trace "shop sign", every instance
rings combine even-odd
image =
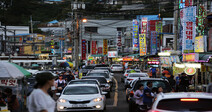
[[[108,57],[111,58],[119,56],[118,55],[117,51],[108,51]]]
[[[18,79],[0,79],[0,86],[17,86],[18,85],[17,80]]]
[[[108,43],[107,39],[104,39],[103,42],[103,55],[107,55],[108,51]]]
[[[89,60],[93,60],[95,58],[91,56],[90,55]]]
[[[120,30],[117,34],[117,52],[121,52],[122,48],[122,38],[121,35],[122,37],[122,32]]]
[[[196,57],[195,53],[191,53],[187,54],[183,54],[183,61],[190,62],[195,62],[196,58]]]
[[[140,46],[139,44],[140,50],[140,56],[142,56],[146,55],[146,34],[139,34],[139,42]]]
[[[97,47],[96,45],[96,41],[92,41],[92,55],[95,55],[96,53],[96,48],[97,50],[96,46]]]
[[[193,7],[188,7],[183,10],[184,11],[183,14],[183,49],[182,47],[183,52],[187,53],[189,52],[193,52],[194,50],[194,46],[193,44],[195,39],[196,31],[195,27],[196,25],[196,6],[191,6]]]
[[[164,67],[172,67],[172,63],[170,57],[160,57],[160,62],[163,68]]]
[[[124,61],[132,61],[133,59],[129,57],[128,58],[124,57],[123,60]]]
[[[156,31],[152,31],[151,34],[151,47],[150,45],[151,49],[151,54],[154,55],[157,53],[157,32]]]
[[[141,34],[146,34],[147,32],[147,21],[148,23],[147,18],[142,18],[142,22],[141,25],[142,23],[141,28]]]
[[[98,47],[98,54],[102,54],[102,47]]]
[[[177,63],[180,62],[179,56],[170,56],[171,60],[173,63]]]
[[[194,75],[196,73],[196,69],[192,67],[189,67],[185,68],[184,72],[188,75]]]
[[[208,51],[212,51],[212,26],[209,31],[208,38]]]
[[[69,47],[67,53],[72,53],[72,47]]]
[[[139,39],[138,41],[139,37],[139,24],[138,20],[134,19],[133,22],[133,40],[132,38],[133,42],[133,51],[138,51],[139,49]]]
[[[195,52],[204,52],[204,40],[203,36],[197,36],[199,37],[195,37]]]
[[[81,58],[82,60],[86,60],[86,40],[84,39],[82,39],[82,43],[81,46],[82,44],[81,53]],[[71,49],[72,51],[72,48]]]

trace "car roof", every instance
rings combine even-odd
[[[167,79],[159,78],[151,78],[145,77],[147,78],[135,79],[138,80],[151,80],[149,81],[154,80],[160,81],[158,80],[165,81],[169,81]]]
[[[83,76],[82,78],[92,77],[97,78],[106,78],[103,76]]]
[[[148,74],[146,73],[141,72],[139,73],[128,73],[128,75],[133,74]]]
[[[69,82],[73,82],[86,81],[98,81],[95,79],[80,79],[78,80],[72,80]]]
[[[206,93],[200,92],[202,93],[198,92],[200,93],[194,92],[180,92],[172,93],[174,92],[170,93],[163,93],[159,94],[157,98],[160,99],[167,99],[182,98],[203,98],[212,99],[212,94],[208,93]]]
[[[109,70],[93,70],[89,72],[92,73],[104,73]]]
[[[93,86],[98,87],[98,85],[96,84],[70,84],[72,85],[68,85],[65,87],[69,87],[80,86],[92,86],[95,87]]]
[[[120,64],[111,64],[114,65],[122,65]]]

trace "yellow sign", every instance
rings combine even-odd
[[[142,56],[146,55],[146,34],[139,34],[139,44],[140,52],[140,56]]]
[[[199,37],[195,37],[195,46],[194,44],[195,48],[195,52],[204,52],[204,41],[203,36],[197,36]]]
[[[103,55],[107,55],[108,53],[108,43],[107,39],[104,39],[103,42]]]
[[[190,62],[195,62],[195,53],[191,53],[187,54],[183,54],[183,61]]]

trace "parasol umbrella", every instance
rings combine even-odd
[[[0,62],[0,78],[10,78],[19,79],[24,77],[25,76],[29,76],[32,74],[26,70],[22,67],[16,64],[7,62]]]
[[[73,67],[73,63],[69,62],[62,62],[60,65],[60,67]]]

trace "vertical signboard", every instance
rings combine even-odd
[[[103,42],[103,55],[107,55],[108,53],[108,43],[107,39],[104,39]]]
[[[81,58],[82,60],[86,60],[86,41],[87,40],[83,39],[82,40],[81,46],[82,44],[81,51]]]
[[[122,38],[121,35],[122,37],[122,32],[120,31],[118,32],[117,33],[117,43],[116,41],[117,45],[117,52],[120,53],[122,49],[122,40],[121,42]]]
[[[132,38],[133,42],[133,51],[138,51],[139,47],[138,49],[139,45],[138,40],[139,34],[138,36],[139,32],[139,24],[138,20],[134,19],[133,22],[133,40]]]
[[[190,52],[194,52],[194,43],[196,32],[196,27],[195,29],[196,23],[196,6],[191,6],[193,7],[187,7],[184,9],[183,16],[183,52],[187,53]]]
[[[212,51],[212,28],[210,28],[208,36],[208,51]]]
[[[160,41],[157,42],[157,49],[160,50],[160,46],[162,43],[162,39],[163,41],[162,37],[163,36],[159,34],[163,32],[162,30],[163,30],[162,26],[162,22],[161,21],[157,21],[156,23],[156,27],[157,37]]]
[[[146,34],[139,34],[139,42],[140,52],[140,56],[142,56],[146,55]]]
[[[195,52],[204,52],[204,40],[203,36],[197,36],[199,37],[195,37]]]
[[[96,41],[92,41],[92,55],[95,55],[96,53]]]
[[[141,34],[146,34],[147,32],[147,18],[142,18],[142,20],[141,25],[142,23],[141,28]]]
[[[157,53],[157,32],[156,31],[152,31],[151,34],[151,47],[150,45],[151,49],[151,54],[154,55]]]
[[[102,47],[98,47],[98,54],[102,54]]]

